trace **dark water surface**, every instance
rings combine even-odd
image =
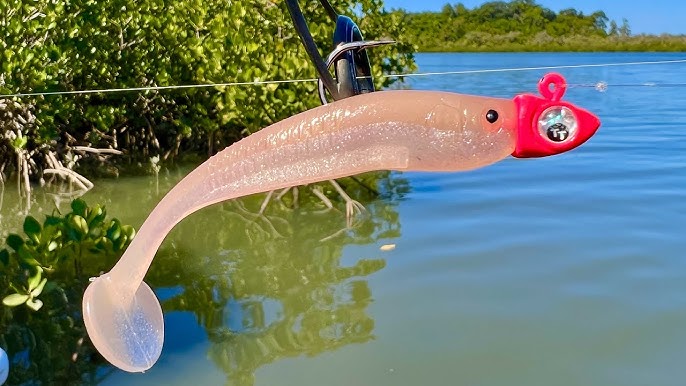
[[[686,378],[686,180],[686,91],[680,87],[619,87],[612,84],[685,83],[683,64],[559,69],[571,84],[607,82],[610,88],[604,94],[591,88],[570,88],[565,98],[598,114],[603,125],[594,138],[577,150],[557,157],[533,160],[509,159],[474,172],[447,174],[408,173],[389,176],[384,197],[364,203],[370,214],[347,231],[341,212],[318,212],[323,206],[311,203],[295,210],[273,208],[266,218],[254,216],[262,197],[206,208],[178,225],[163,246],[149,276],[163,302],[167,330],[164,351],[158,364],[146,374],[110,373],[103,384],[354,385],[618,385],[683,385]],[[420,54],[417,59],[421,72],[682,59],[675,54],[553,54]],[[411,87],[506,97],[533,91],[544,70],[413,78]],[[106,202],[109,212],[137,227],[159,198],[152,178],[101,181],[85,198],[90,202]],[[6,233],[11,223],[12,192],[6,191],[1,231]],[[160,192],[169,188],[183,173],[162,174]],[[395,250],[381,251],[386,244],[395,244]]]

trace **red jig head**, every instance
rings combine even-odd
[[[561,100],[566,90],[567,84],[563,76],[557,73],[548,73],[539,82],[538,88],[542,97],[530,94],[518,94],[514,99],[518,114],[517,140],[515,150],[512,155],[519,158],[541,157],[558,154],[572,149],[584,143],[596,132],[600,125],[600,119],[593,114],[570,103]]]

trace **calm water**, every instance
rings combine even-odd
[[[547,159],[505,161],[473,172],[452,174],[396,173],[383,181],[382,198],[365,201],[370,214],[347,231],[341,212],[320,212],[323,206],[306,202],[294,211],[274,204],[263,218],[254,215],[262,197],[207,208],[181,223],[164,243],[147,281],[156,286],[166,312],[166,342],[160,362],[144,375],[102,369],[103,384],[352,385],[603,385],[683,385],[686,377],[686,255],[686,127],[684,120],[686,94],[683,88],[615,87],[611,84],[656,83],[684,83],[683,64],[560,69],[570,83],[610,83],[605,94],[590,88],[571,88],[565,98],[599,114],[603,124],[596,136],[576,151]],[[666,54],[423,54],[416,57],[422,72],[676,59],[682,56]],[[533,92],[544,70],[418,78],[411,80],[411,87],[506,97],[522,92]],[[110,213],[137,227],[160,197],[151,178],[98,182],[86,200],[106,203]],[[7,233],[12,221],[13,189],[7,188],[0,232]],[[183,173],[171,172],[160,176],[160,192],[167,190]],[[50,207],[49,200],[39,197],[33,211]],[[388,243],[396,246],[391,252],[379,249]]]

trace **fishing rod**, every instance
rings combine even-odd
[[[370,64],[366,49],[395,43],[395,41],[389,40],[365,41],[359,28],[352,19],[337,12],[327,0],[320,0],[320,3],[335,25],[333,40],[334,49],[328,56],[325,62],[322,58],[310,32],[297,0],[286,0],[286,4],[297,32],[304,46],[319,75],[318,86],[320,101],[327,105],[326,92],[327,90],[334,100],[338,100],[352,96],[375,91]],[[333,65],[335,72],[335,79],[331,75],[329,70]]]

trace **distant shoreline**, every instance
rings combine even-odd
[[[540,35],[533,39],[512,40],[512,35],[497,35],[483,34],[477,41],[462,39],[452,42],[445,42],[440,46],[414,44],[417,52],[527,52],[632,52],[686,52],[686,35],[639,35],[623,37],[613,37],[581,36],[581,35],[557,37],[544,36],[542,40]]]
[[[502,1],[488,2],[474,8],[467,8],[461,3],[453,5],[446,4],[441,11],[412,13],[397,9],[391,13],[393,17],[403,20],[405,30],[402,36],[403,42],[413,45],[417,51],[426,52],[681,52],[686,51],[686,34],[633,34],[627,19],[619,21],[610,20],[602,10],[587,14],[572,8],[555,12],[538,4],[533,0],[513,0],[508,2]]]

